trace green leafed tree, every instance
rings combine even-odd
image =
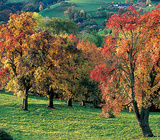
[[[49,19],[49,17],[46,21],[46,18],[43,17],[37,13],[36,14],[35,12],[33,17],[37,20],[37,25],[38,23],[37,27],[34,28],[37,30],[47,30],[53,34],[58,34],[56,35],[62,34],[66,34],[64,33],[70,34],[74,34],[74,35],[78,33],[78,28],[76,24],[77,23],[75,23],[72,21],[68,19],[63,20],[59,18],[55,18]]]

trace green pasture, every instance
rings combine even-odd
[[[111,3],[112,3],[112,0],[67,0],[68,3],[76,3],[76,10],[84,10],[90,14],[93,15],[97,14],[96,13],[98,8],[105,5],[106,2]],[[68,18],[68,15],[63,13],[65,12],[63,11],[65,11],[71,6],[63,6],[65,7],[60,6],[59,2],[58,4],[57,4],[50,6],[50,9],[47,8],[40,12],[39,14],[40,14],[45,17],[47,16],[51,18],[54,17],[58,17],[62,19]],[[116,2],[120,2],[117,0],[113,1]],[[110,11],[110,10],[107,12],[112,12],[114,11]],[[126,0],[121,1],[123,2]]]
[[[142,9],[146,12],[149,12],[147,11],[151,12],[152,10],[153,8],[154,10],[154,6],[150,6],[152,7],[145,7]]]
[[[7,3],[17,2],[26,1],[26,2],[30,0],[8,0]]]
[[[103,35],[103,31],[104,30],[98,32],[99,35]]]
[[[74,102],[72,107],[67,107],[64,100],[60,101],[56,99],[54,102],[55,109],[50,109],[46,108],[48,101],[46,98],[39,97],[29,96],[29,111],[23,111],[19,108],[21,108],[21,98],[17,98],[13,96],[13,94],[2,92],[0,92],[0,129],[2,129],[12,136],[14,140],[75,140],[130,140],[134,139],[147,140],[156,140],[156,127],[160,128],[160,113],[151,113],[150,118],[150,125],[155,137],[151,138],[143,138],[140,129],[137,124],[134,113],[130,113],[126,111],[123,111],[120,117],[108,119],[103,118],[100,114],[101,114],[101,109],[97,109],[93,108],[91,104],[87,104],[87,107],[80,107],[78,102]]]
[[[106,21],[106,18],[96,18],[94,19],[97,24],[100,25],[104,22],[105,19]]]
[[[86,3],[93,4],[97,4],[101,3],[102,4],[116,2],[114,3],[118,2],[117,3],[121,2],[125,2],[125,0],[120,0],[122,1],[116,0],[67,0],[67,2],[76,3]]]
[[[68,18],[68,15],[63,13],[65,12],[63,11],[65,11],[69,8],[67,7],[56,7],[54,8],[48,9],[48,8],[40,12],[39,14],[43,16],[44,17],[48,16],[50,18],[54,17],[58,17],[62,19],[64,19]]]

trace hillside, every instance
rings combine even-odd
[[[131,140],[132,139],[151,140],[155,140],[156,137],[145,139],[141,137],[141,132],[138,126],[133,112],[129,113],[125,111],[122,112],[121,116],[116,118],[106,119],[100,116],[101,110],[99,109],[94,109],[91,104],[87,104],[87,107],[79,107],[79,103],[74,102],[72,107],[66,107],[66,101],[60,101],[55,99],[54,104],[55,109],[48,109],[46,108],[48,101],[46,98],[38,97],[29,97],[29,111],[20,111],[21,103],[21,99],[15,97],[11,94],[2,92],[0,92],[0,129],[2,129],[12,136],[14,140],[27,140],[31,139],[40,140],[69,140],[73,139],[82,140],[111,140],[116,139],[120,140],[125,139]],[[150,118],[150,125],[153,132],[156,136],[156,127],[160,127],[160,113],[151,113]]]
[[[68,19],[72,20],[77,23],[78,27],[79,27],[79,31],[91,32],[95,30],[98,31],[96,32],[101,31],[105,29],[105,24],[111,15],[116,14],[114,13],[123,14],[126,10],[126,8],[130,5],[135,6],[139,11],[140,5],[137,5],[137,0],[133,0],[133,4],[132,2],[128,0],[128,2],[127,7],[121,9],[123,10],[120,10],[116,5],[115,7],[113,3],[118,3],[119,6],[124,5],[126,0],[122,0],[120,3],[118,0],[111,1],[113,0],[100,0],[102,1],[96,0],[80,0],[82,1],[76,0],[68,0],[64,1],[60,0],[57,3],[57,0],[31,0],[33,1],[25,0],[7,0],[7,2],[0,5],[0,24],[6,23],[8,21],[9,17],[9,13],[15,13],[22,10],[28,12],[37,12],[44,17],[50,17],[48,18],[57,17],[63,19],[70,18]],[[154,6],[149,7],[145,3],[143,3],[145,6],[141,8],[146,12],[147,12],[154,8]],[[153,4],[157,4],[159,2],[157,1],[152,1]],[[70,8],[71,12],[69,14],[69,10]],[[102,33],[105,34],[105,31]],[[84,12],[84,14],[80,13]]]
[[[96,15],[97,13],[98,8],[101,7],[106,6],[104,5],[108,3],[112,3],[112,1],[110,0],[108,1],[104,0],[98,1],[100,0],[80,0],[82,1],[74,0],[68,0],[70,1],[66,1],[70,4],[74,3],[76,6],[75,5],[76,10],[80,10],[79,11],[83,10],[90,14],[92,17],[92,15]],[[52,6],[48,9],[49,8],[44,9],[40,14],[45,17],[46,16],[50,17],[50,18],[54,17],[58,17],[63,19],[68,18],[70,17],[66,14],[64,14],[64,10],[65,11],[70,7],[72,6],[70,5],[66,5],[64,6],[58,5],[56,6]],[[97,18],[95,19],[100,26],[104,20],[104,18]],[[115,12],[115,10],[107,10],[107,12]],[[118,0],[115,0],[115,2],[118,2]]]
[[[96,0],[80,0],[82,1],[74,0],[67,0],[67,1],[48,6],[48,7],[44,9],[40,12],[38,13],[45,17],[48,16],[49,18],[56,17],[63,19],[69,18],[70,19],[77,23],[81,23],[80,25],[78,24],[80,31],[85,30],[86,30],[92,26],[94,26],[93,30],[101,31],[102,30],[105,28],[105,24],[111,15],[116,14],[114,13],[122,14],[126,11],[127,7],[123,8],[119,8],[115,6],[113,6],[113,3],[118,3],[118,5],[122,5],[125,4],[125,0],[123,0],[120,2],[117,0],[111,1],[113,0],[100,0],[102,1]],[[151,11],[158,2],[159,1],[153,1],[153,6],[150,7],[144,3],[145,6],[141,8],[146,12]],[[85,13],[89,15],[90,18],[82,19],[78,17],[76,17],[83,9]],[[137,0],[133,0],[133,3],[128,3],[128,5],[126,6],[132,5],[136,7],[138,11],[141,7],[141,6],[137,4]],[[72,7],[74,6],[74,9],[71,10],[76,11],[75,13],[67,14],[69,10],[68,9]],[[88,25],[91,26],[86,28],[83,28],[81,30],[81,26],[83,26],[83,23],[85,27]],[[90,22],[92,19],[92,23]],[[121,9],[123,10],[118,10]],[[94,20],[94,24],[93,22]]]

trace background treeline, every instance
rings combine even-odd
[[[25,1],[15,2],[11,2],[7,0],[0,0],[0,21],[7,22],[9,18],[9,14],[12,13],[17,13],[17,11],[21,11],[22,10],[27,12],[28,11],[33,12],[37,12],[41,11],[39,9],[42,5],[44,9],[45,8],[49,5],[53,4],[57,2],[57,0],[33,0]]]

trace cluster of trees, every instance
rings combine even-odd
[[[107,35],[103,48],[99,47],[92,43],[82,40],[71,34],[72,35],[62,34],[65,32],[70,34],[71,30],[67,28],[71,24],[69,21],[61,21],[58,19],[53,19],[43,22],[42,18],[38,15],[34,15],[30,12],[23,12],[20,14],[12,14],[7,24],[0,26],[0,56],[1,60],[0,67],[1,85],[8,90],[13,92],[18,96],[22,96],[23,100],[21,109],[28,110],[28,95],[29,91],[40,94],[49,98],[49,102],[48,107],[53,108],[53,98],[55,93],[62,92],[64,98],[68,99],[68,105],[72,107],[72,99],[84,101],[85,100],[98,100],[102,91],[102,100],[104,101],[102,113],[106,116],[111,115],[119,115],[121,110],[127,106],[134,111],[139,126],[140,126],[143,136],[148,137],[154,136],[149,126],[149,111],[152,104],[156,104],[159,105],[160,96],[159,92],[160,88],[160,36],[160,14],[159,5],[151,13],[143,14],[139,14],[134,8],[130,6],[127,12],[121,15],[117,14],[111,16],[106,25],[113,30],[113,34]],[[95,82],[95,81],[100,83],[100,90]],[[93,81],[88,80],[90,75]],[[62,25],[64,32],[60,30]],[[59,26],[61,22],[64,24]]]
[[[98,60],[97,58],[100,54],[100,50],[93,44],[89,42],[85,42],[80,40],[76,37],[72,35],[62,34],[61,30],[64,29],[64,33],[69,33],[75,30],[70,26],[75,24],[70,21],[64,20],[63,22],[58,19],[54,18],[46,22],[42,22],[41,18],[38,14],[34,14],[30,12],[23,12],[20,14],[12,14],[7,24],[3,24],[0,29],[1,63],[1,69],[0,74],[2,79],[2,83],[3,87],[9,91],[14,92],[16,96],[23,96],[22,110],[28,110],[28,93],[31,92],[43,95],[44,96],[48,96],[49,100],[48,107],[53,108],[53,98],[55,94],[60,92],[63,93],[63,98],[68,99],[68,106],[72,106],[72,99],[81,100],[88,101],[86,100],[100,99],[100,91],[97,83],[89,81],[89,74],[90,70],[94,68],[95,65]],[[63,23],[63,28],[59,27],[59,23]]]
[[[91,18],[91,15],[87,13],[87,12],[83,10],[77,11],[75,6],[71,6],[73,7],[69,7],[67,11],[63,12],[69,15],[69,19],[74,20],[76,22],[83,22],[81,21],[88,19],[86,18]]]
[[[25,1],[9,3],[8,0],[0,0],[0,22],[1,22],[0,24],[3,24],[5,22],[6,24],[9,19],[10,13],[17,13],[17,11],[21,11],[22,10],[26,12],[38,12],[42,10],[48,6],[57,2],[59,1],[55,0],[35,0]]]
[[[53,34],[63,34],[68,33],[66,34],[71,34],[75,35],[78,34],[78,28],[76,24],[77,23],[75,23],[72,21],[68,19],[63,20],[59,18],[54,18],[54,17],[50,19],[51,18],[45,17],[45,18],[37,13],[35,11],[33,14],[33,18],[37,20],[37,26],[35,28],[37,31],[42,30],[46,30],[52,33]]]
[[[63,13],[68,14],[70,20],[75,21],[73,22],[77,23],[78,27],[80,31],[86,30],[86,31],[90,32],[94,30],[98,30],[99,28],[97,24],[94,20],[92,16],[85,11],[83,10],[76,10],[76,7],[74,6],[70,7],[69,6],[68,10],[67,10]]]
[[[108,19],[111,17],[112,14],[113,16],[114,12],[108,12],[105,10],[100,10],[102,11],[97,11],[96,15],[97,13],[96,17],[100,18],[104,18],[104,16],[107,20]]]

